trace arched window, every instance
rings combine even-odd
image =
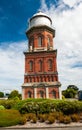
[[[34,40],[34,38],[31,38],[30,43],[31,46],[33,46]]]
[[[50,48],[50,37],[48,37],[48,45]]]
[[[30,37],[29,46],[30,51],[32,51],[34,47],[34,38],[32,37],[31,39]]]
[[[52,93],[52,97],[55,98],[56,98],[56,92],[54,90],[50,93]]]
[[[50,58],[48,61],[48,69],[51,70],[52,70],[52,60]]]
[[[31,98],[32,96],[32,94],[29,90],[28,92],[28,98]]]
[[[42,37],[40,35],[38,38],[38,46],[41,47],[42,45]]]
[[[39,71],[42,71],[42,61],[40,59],[39,64]]]
[[[38,92],[40,93],[40,98],[44,98],[44,92],[42,91]]]
[[[33,61],[30,61],[29,63],[30,71],[33,71]]]

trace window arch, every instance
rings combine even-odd
[[[39,71],[42,71],[42,62],[43,61],[39,60]]]
[[[38,39],[38,46],[41,47],[42,45],[42,36],[39,36]]]
[[[51,70],[52,70],[52,60],[50,58],[48,61],[48,69]]]
[[[28,92],[27,95],[28,93],[28,98],[31,98],[32,96],[32,94],[29,90]]]
[[[29,64],[30,69],[29,67],[30,71],[33,71],[33,61],[30,61]]]

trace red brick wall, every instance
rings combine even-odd
[[[56,52],[52,52],[46,53],[47,52],[43,53],[42,52],[40,53],[41,52],[35,53],[27,54],[25,55],[26,59],[25,57],[25,73],[28,73],[28,76],[25,76],[24,80],[25,84],[27,82],[29,82],[29,74],[33,74],[37,73],[38,74],[43,73],[42,77],[44,80],[45,73],[47,77],[50,76],[53,76],[53,81],[57,81],[58,80],[58,76],[56,75],[54,75],[54,76],[50,74],[51,75],[47,75],[49,74],[47,73],[54,72],[52,73],[57,72],[56,61]],[[48,60],[51,59],[52,61],[52,68],[53,69],[49,70],[48,65]],[[32,61],[33,61],[33,71],[30,71],[30,69],[29,62]],[[39,64],[39,60],[43,61],[42,62],[42,71],[40,72]],[[46,81],[49,81],[48,77],[47,79],[46,77]],[[39,82],[37,81],[39,80],[35,79],[36,82]],[[33,83],[34,79],[34,77],[32,80]]]
[[[35,53],[32,52],[31,54],[25,54],[25,73],[26,71],[30,71],[29,68],[29,62],[32,61],[33,61],[35,65],[34,64],[33,71],[38,72],[39,68],[38,67],[37,69],[39,60],[42,60],[43,64],[43,71],[47,72],[48,70],[49,72],[48,65],[48,60],[51,59],[52,61],[52,65],[53,63],[52,67],[53,65],[52,71],[57,71],[56,62],[56,52],[52,51],[51,51],[48,53],[44,52],[46,53],[42,52],[38,52],[38,53],[33,52]]]

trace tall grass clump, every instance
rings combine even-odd
[[[19,124],[21,123],[22,117],[18,110],[0,110],[0,127],[5,127]],[[21,120],[20,121],[20,119],[21,119]],[[25,122],[24,121],[24,123],[25,123]]]

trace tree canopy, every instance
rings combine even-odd
[[[0,97],[4,97],[4,93],[2,92],[0,92]]]
[[[66,98],[75,98],[76,94],[77,94],[79,89],[78,88],[77,86],[73,85],[69,85],[66,90],[62,91],[62,93],[65,97]]]
[[[8,98],[10,99],[14,99],[17,98],[21,99],[21,94],[18,94],[20,93],[16,90],[14,90],[9,94]]]
[[[69,89],[70,89],[70,88],[75,90],[78,91],[80,89],[76,86],[74,85],[70,85],[66,88]]]

